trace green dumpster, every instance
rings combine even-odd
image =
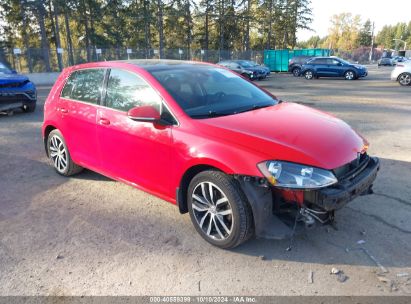
[[[330,49],[303,49],[293,50],[283,49],[281,50],[264,50],[264,64],[269,67],[271,71],[276,72],[288,72],[288,63],[291,58],[295,56],[330,56]]]

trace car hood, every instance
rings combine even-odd
[[[247,68],[243,68],[250,71],[263,72],[264,70],[262,68],[258,67],[245,67]]]
[[[359,64],[350,64],[349,67],[356,68],[365,69],[367,68],[363,65]]]
[[[234,115],[198,120],[200,130],[210,136],[259,153],[264,160],[273,159],[305,164],[328,169],[333,169],[341,166],[357,158],[357,153],[362,151],[367,144],[363,138],[354,131],[351,127],[341,120],[330,115],[314,109],[293,103],[282,103],[277,105]]]
[[[1,72],[0,77],[0,85],[5,85],[9,84],[22,83],[29,81],[28,77],[23,75],[15,74],[2,74]]]

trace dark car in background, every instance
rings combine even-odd
[[[260,80],[266,78],[267,75],[265,70],[258,66],[255,66],[248,61],[246,60],[225,60],[217,63],[217,64],[225,67],[251,80],[255,80],[256,79]]]
[[[291,73],[296,77],[300,76],[301,74],[301,69],[303,64],[312,58],[314,57],[312,56],[296,56],[289,59],[288,70]]]
[[[37,93],[35,85],[29,80],[27,76],[21,75],[16,72],[8,67],[4,64],[0,62],[0,111],[12,111],[19,108],[26,112],[32,112],[35,110],[37,98]]]
[[[302,65],[301,73],[306,79],[310,80],[314,78],[325,77],[343,77],[347,80],[353,80],[357,79],[361,77],[366,77],[368,73],[367,69],[363,66],[358,64],[353,64],[346,61],[340,58],[336,57],[315,57]]]
[[[401,63],[407,61],[407,58],[402,56],[396,56],[392,58],[393,64],[396,65],[397,63]]]
[[[264,71],[265,71],[266,76],[270,75],[271,73],[271,72],[270,68],[262,64],[258,64],[257,62],[253,61],[246,60],[246,62],[250,64],[255,67],[257,67],[263,70]]]
[[[377,65],[380,66],[393,66],[394,64],[393,59],[389,57],[384,57],[382,58],[377,61]]]

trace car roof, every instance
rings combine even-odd
[[[174,69],[178,66],[180,67],[193,68],[198,68],[215,67],[215,65],[210,63],[194,61],[175,60],[161,59],[138,59],[134,60],[122,60],[106,61],[94,62],[76,65],[69,68],[76,70],[98,67],[111,67],[109,66],[117,67],[127,65],[132,65],[144,70],[148,71]]]
[[[178,66],[181,67],[197,67],[212,66],[211,64],[202,62],[192,61],[175,60],[161,59],[143,59],[139,60],[126,60],[121,62],[132,64],[142,68],[149,71],[151,70],[160,69],[172,69]]]

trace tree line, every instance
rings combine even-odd
[[[300,29],[308,29],[311,22],[311,0],[127,0],[0,0],[0,15],[2,19],[1,43],[3,47],[24,49],[37,48],[42,50],[42,56],[46,65],[46,70],[50,70],[49,63],[49,50],[61,48],[68,52],[69,62],[73,63],[76,49],[86,49],[86,60],[90,61],[94,48],[119,50],[129,48],[149,51],[156,48],[161,58],[165,49],[184,48],[187,53],[192,49],[247,51],[254,49],[294,48],[297,43],[296,33]],[[61,54],[57,60],[61,61]]]
[[[375,47],[381,56],[383,50],[403,50],[406,44],[408,48],[411,47],[411,20],[407,23],[402,22],[392,25],[385,25],[377,34],[373,28],[373,22],[369,19],[362,23],[361,15],[353,15],[349,13],[343,13],[332,16],[328,33],[326,37],[313,36],[306,41],[299,42],[297,47],[308,48],[328,48],[333,50],[337,54],[344,54],[352,59],[365,61],[370,51],[371,46]]]

